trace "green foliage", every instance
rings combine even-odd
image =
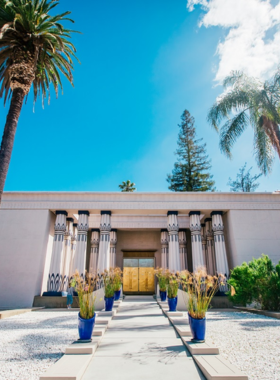
[[[122,273],[121,269],[119,267],[115,267],[117,268],[114,268],[114,274],[113,281],[114,291],[119,291],[121,288],[123,280]]]
[[[18,72],[19,82],[24,82],[30,68],[34,71],[34,77],[32,78],[34,94],[34,102],[41,93],[43,101],[47,96],[50,97],[50,85],[53,84],[57,96],[59,87],[62,89],[61,73],[73,84],[73,78],[72,74],[73,66],[73,57],[76,58],[75,54],[76,50],[74,45],[70,42],[71,34],[76,31],[65,28],[64,21],[75,22],[67,17],[71,12],[67,11],[57,15],[50,15],[55,7],[59,5],[59,1],[53,0],[0,0],[0,82],[2,82],[0,96],[4,96],[5,101],[12,91],[10,87],[11,83],[11,69]],[[14,60],[18,53],[23,57],[30,57],[30,67],[27,66],[22,70],[20,63],[17,71]]]
[[[136,190],[135,183],[133,183],[129,180],[125,181],[123,181],[122,184],[119,185],[119,187],[121,190],[121,192],[134,192]]]
[[[173,191],[215,191],[214,185],[215,183],[212,179],[213,176],[207,172],[212,168],[206,152],[206,144],[201,144],[202,139],[196,139],[196,133],[194,125],[194,119],[186,109],[181,117],[182,121],[179,126],[180,130],[178,138],[178,148],[176,152],[179,160],[175,164],[172,173],[167,176],[167,181],[169,184],[169,189]]]
[[[103,274],[102,272],[102,276],[104,281],[104,287],[105,297],[110,298],[114,296],[115,289],[114,278],[114,271],[111,267],[110,270],[105,270]]]
[[[258,166],[263,174],[266,175],[271,172],[274,158],[274,151],[280,156],[280,132],[279,128],[280,122],[280,68],[271,80],[263,82],[254,78],[248,77],[244,74],[240,72],[233,72],[225,79],[223,84],[225,91],[216,101],[208,113],[208,120],[211,125],[220,135],[220,148],[223,153],[230,158],[232,149],[237,140],[250,124],[254,132],[254,142],[253,140],[254,153]],[[219,126],[223,120],[226,120],[220,130]]]
[[[280,311],[280,263],[274,266],[272,262],[267,255],[262,255],[261,258],[254,259],[248,263],[244,263],[240,266],[237,267],[232,270],[230,279],[228,281],[229,284],[234,287],[236,293],[232,297],[229,293],[229,299],[236,304],[245,306],[253,302],[256,302],[260,304],[262,309],[277,311]]]
[[[247,163],[245,163],[245,165],[241,168],[240,168],[235,181],[231,180],[231,178],[229,178],[229,180],[228,184],[231,188],[230,190],[234,192],[254,192],[259,185],[259,183],[256,183],[257,179],[263,174],[260,174],[252,176],[250,173],[252,169],[252,167],[246,172],[245,173]]]

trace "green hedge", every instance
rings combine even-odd
[[[275,267],[267,255],[262,255],[259,259],[254,259],[248,263],[244,263],[240,266],[234,268],[231,272],[231,276],[228,281],[235,289],[236,294],[232,296],[228,294],[229,299],[235,304],[244,306],[253,302],[258,302],[263,310],[280,311],[280,261]]]

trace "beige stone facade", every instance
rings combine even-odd
[[[3,198],[0,213],[0,285],[1,289],[0,308],[11,307],[31,307],[35,295],[39,295],[48,290],[64,290],[71,266],[77,266],[81,274],[93,264],[96,270],[102,270],[115,262],[117,266],[123,267],[123,258],[127,255],[138,256],[145,252],[155,259],[155,266],[161,266],[163,261],[172,269],[193,269],[193,264],[208,266],[214,270],[214,265],[224,272],[243,262],[259,256],[263,253],[268,254],[274,262],[280,261],[280,193],[124,193],[54,192],[5,192]],[[50,285],[50,270],[60,279]],[[211,244],[211,258],[207,248]],[[213,264],[213,256],[217,260]]]

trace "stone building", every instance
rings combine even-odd
[[[0,212],[0,285],[1,289],[0,308],[11,307],[28,307],[32,306],[34,296],[53,293],[61,294],[67,289],[68,279],[76,269],[83,276],[86,270],[92,272],[101,272],[105,269],[116,265],[124,269],[124,293],[154,293],[154,278],[151,269],[158,266],[166,267],[175,271],[185,269],[193,270],[204,265],[209,273],[219,272],[229,276],[232,268],[263,253],[269,255],[274,262],[280,261],[280,196],[279,192],[271,193],[140,193],[41,192],[6,192],[3,196]]]

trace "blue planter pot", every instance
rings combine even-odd
[[[173,298],[168,298],[169,311],[171,312],[175,312],[177,307],[177,296]]]
[[[160,297],[162,302],[165,302],[167,297],[167,292],[165,291],[160,291]]]
[[[203,342],[205,341],[206,323],[206,318],[201,319],[197,319],[193,318],[189,315],[189,323],[191,331],[193,338],[194,341]]]
[[[78,329],[80,340],[91,340],[93,330],[95,322],[95,313],[94,316],[90,319],[85,319],[81,318],[80,313],[78,315]]]
[[[105,311],[112,311],[114,302],[114,296],[112,297],[108,297],[110,298],[104,297],[105,303]]]
[[[120,299],[121,290],[117,290],[119,291],[115,291],[114,296],[114,300],[116,301]]]

